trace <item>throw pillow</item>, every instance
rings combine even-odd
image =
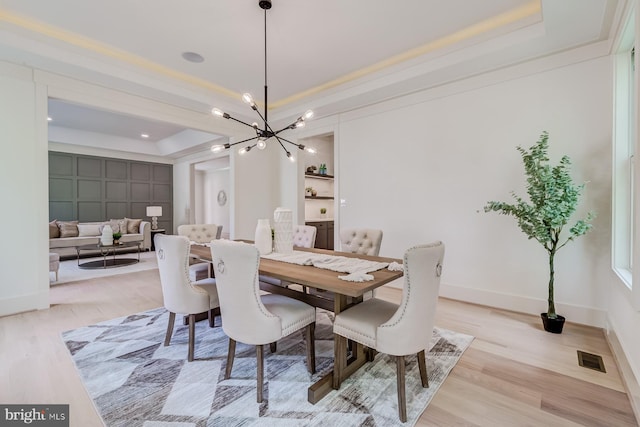
[[[79,233],[77,225],[78,225],[78,221],[57,221],[58,226],[60,231],[60,238],[69,237],[78,237]]]
[[[114,233],[120,232],[122,235],[127,234],[127,220],[125,219],[111,219],[109,222],[112,228]]]
[[[101,231],[102,223],[88,224],[83,224],[81,223],[77,225],[79,234],[78,235],[79,237],[92,236],[97,236],[101,235]]]
[[[142,219],[136,219],[124,218],[127,219],[127,233],[130,234],[136,234],[140,233],[140,225],[142,221]]]
[[[60,230],[57,224],[57,220],[54,220],[49,223],[49,238],[59,238],[60,236]]]

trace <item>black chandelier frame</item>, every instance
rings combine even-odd
[[[267,73],[267,10],[271,9],[272,5],[271,0],[260,0],[259,5],[264,11],[264,115],[260,112],[251,94],[245,93],[242,97],[244,102],[248,104],[258,115],[263,123],[263,128],[260,128],[257,122],[250,124],[242,120],[238,119],[223,111],[217,108],[212,108],[212,114],[216,116],[235,121],[249,127],[253,128],[256,133],[255,136],[237,142],[214,145],[211,149],[215,153],[232,147],[237,145],[255,141],[240,150],[241,155],[256,147],[260,149],[264,149],[268,140],[273,138],[277,141],[291,161],[295,161],[295,159],[284,143],[290,144],[301,150],[306,150],[314,155],[315,149],[306,146],[289,140],[280,135],[283,131],[299,128],[305,126],[305,121],[313,116],[313,110],[307,110],[303,115],[299,117],[292,123],[278,130],[273,130],[268,121],[268,96]]]

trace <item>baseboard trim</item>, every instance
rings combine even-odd
[[[633,371],[620,342],[614,328],[610,328],[606,330],[605,336],[613,355],[633,410],[636,420],[640,420],[640,385]]]
[[[49,308],[49,294],[48,289],[46,291],[10,298],[0,299],[0,317],[16,314],[24,312]]]
[[[481,289],[469,288],[453,285],[441,283],[440,290],[440,296],[451,299],[477,304],[513,311],[537,315],[546,310],[547,306],[546,300],[527,297],[519,295],[509,294]],[[599,309],[568,304],[564,304],[556,302],[556,311],[565,317],[570,322],[591,326],[603,328],[606,326],[606,311]]]

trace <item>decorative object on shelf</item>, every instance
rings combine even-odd
[[[147,206],[146,210],[146,214],[148,217],[152,217],[152,220],[151,229],[154,230],[158,228],[157,220],[157,216],[158,217],[162,216],[162,207],[160,206]]]
[[[119,240],[122,236],[122,233],[118,232],[112,234],[113,239],[113,243],[114,245],[118,245],[119,244]]]
[[[225,191],[224,190],[220,190],[218,193],[217,197],[217,201],[219,205],[219,206],[223,206],[226,204],[227,200],[227,196]]]
[[[548,253],[549,276],[548,291],[548,311],[541,314],[545,331],[561,334],[565,318],[556,314],[554,300],[554,258],[558,250],[577,237],[586,234],[592,227],[591,221],[594,217],[593,213],[588,213],[585,219],[578,220],[569,230],[570,235],[562,241],[561,232],[577,208],[578,200],[585,184],[575,185],[569,173],[571,163],[568,156],[563,156],[557,166],[551,167],[548,163],[548,133],[544,131],[537,142],[527,150],[518,146],[517,149],[521,154],[527,180],[527,192],[531,201],[530,203],[513,193],[516,203],[512,205],[504,202],[489,201],[484,208],[485,212],[497,212],[515,217],[521,230],[528,238],[537,240]]]
[[[312,194],[313,188],[311,187],[306,187],[305,190],[305,196],[311,196]]]
[[[249,105],[259,116],[263,123],[263,129],[260,129],[257,122],[250,124],[235,118],[217,108],[212,108],[212,114],[218,117],[222,117],[226,119],[230,119],[254,129],[256,136],[232,143],[218,144],[212,146],[211,151],[216,152],[220,152],[233,146],[257,140],[257,141],[240,149],[238,154],[243,154],[248,152],[253,148],[264,149],[269,138],[275,138],[285,152],[287,157],[293,162],[295,162],[295,158],[282,142],[288,143],[302,150],[305,150],[311,154],[315,154],[316,150],[311,147],[305,147],[305,145],[293,142],[279,135],[286,130],[299,128],[305,126],[305,120],[310,119],[313,115],[313,110],[308,110],[293,123],[276,131],[273,130],[268,121],[268,97],[267,74],[267,26],[266,22],[267,10],[271,8],[272,4],[271,0],[259,0],[259,5],[264,11],[265,44],[264,55],[264,115],[260,113],[254,100],[251,94],[247,93],[242,95],[243,101]]]
[[[322,163],[323,164],[320,164],[319,172],[317,172],[321,175],[326,175],[326,164]]]
[[[259,251],[261,255],[271,254],[273,244],[272,233],[270,224],[269,219],[259,219],[255,232],[254,244]]]
[[[312,188],[311,191],[311,195],[312,197],[316,197],[317,195],[317,190],[316,190]]]
[[[312,173],[313,175],[317,169],[318,168],[314,165],[310,165],[312,166],[307,167],[306,172],[308,173]]]
[[[279,206],[274,212],[274,246],[275,252],[282,253],[289,253],[293,251],[293,215],[291,210]]]
[[[325,208],[320,208],[320,214],[322,218],[325,218],[326,216],[327,209]]]
[[[109,224],[107,224],[103,226],[100,240],[100,244],[104,246],[109,246],[113,245],[113,230]]]

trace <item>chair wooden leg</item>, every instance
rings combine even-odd
[[[190,314],[189,317],[189,333],[188,356],[188,361],[190,362],[194,360],[195,335],[195,325],[196,321],[195,316],[194,314]]]
[[[165,341],[164,342],[164,346],[168,346],[170,343],[174,327],[175,320],[176,314],[172,312],[169,313],[168,325],[166,333]]]
[[[263,394],[264,372],[264,353],[262,345],[256,345],[257,369],[257,402],[262,404],[263,398]]]
[[[236,345],[236,341],[230,338],[229,337],[229,342],[227,360],[225,372],[225,377],[224,375],[225,380],[230,378],[234,360]]]
[[[333,389],[338,390],[341,384],[342,371],[344,370],[346,363],[347,339],[339,335],[334,335],[334,357],[333,380],[333,384],[332,382]]]
[[[220,316],[220,309],[218,306],[217,308],[211,309],[208,312],[209,327],[213,328],[215,325],[215,318],[216,316]]]
[[[311,322],[305,329],[306,340],[307,354],[307,363],[308,371],[312,374],[316,373],[315,350],[315,322]]]
[[[420,374],[422,385],[423,388],[427,388],[429,387],[427,367],[426,364],[425,356],[425,352],[424,350],[417,353],[418,363]]]
[[[274,342],[270,343],[270,351],[272,354],[277,352],[277,342]]]
[[[406,422],[407,418],[406,413],[406,405],[405,382],[405,365],[404,356],[396,356],[397,372],[397,385],[398,403],[399,417],[402,422]]]
[[[365,350],[366,358],[367,362],[373,362],[377,353],[375,349],[370,348],[366,348]]]

